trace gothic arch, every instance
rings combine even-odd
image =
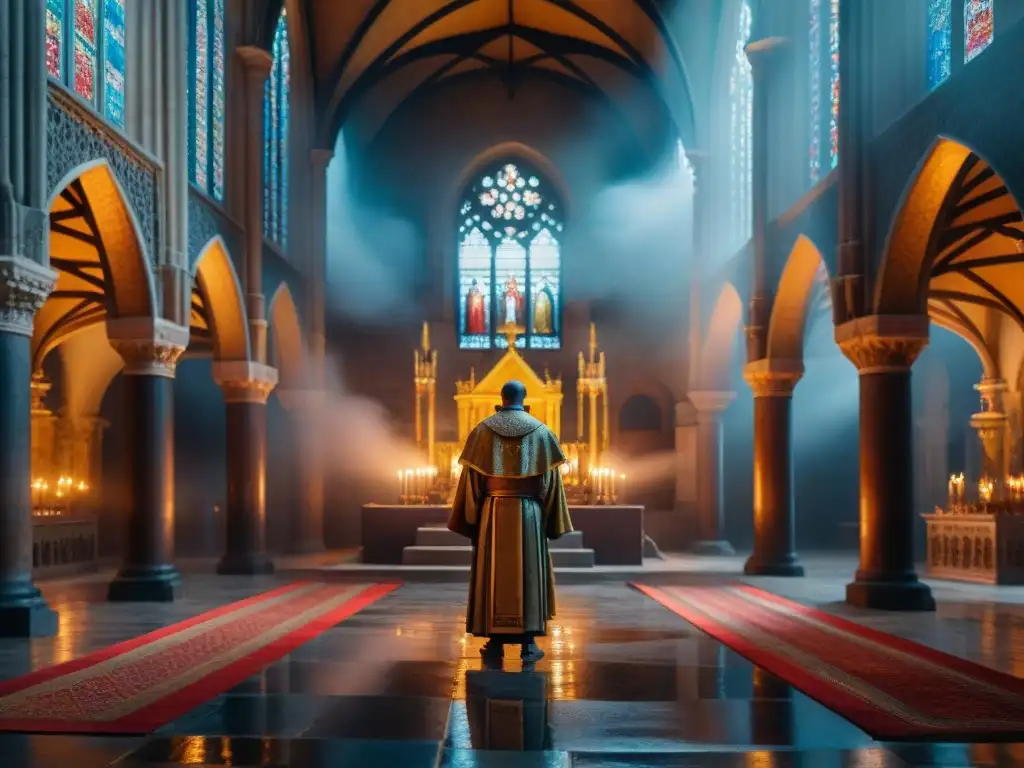
[[[269,314],[270,324],[275,344],[275,364],[279,371],[280,389],[302,389],[306,380],[307,364],[307,350],[298,311],[290,289],[286,282],[282,282],[275,292],[271,300]]]
[[[241,286],[224,242],[220,236],[215,236],[202,249],[194,267],[194,276],[190,312],[190,338],[202,345],[206,343],[211,347],[215,358],[219,360],[250,360],[250,346],[248,334],[247,317]]]
[[[771,359],[803,361],[804,342],[816,289],[821,287],[823,281],[827,289],[828,275],[822,255],[813,242],[806,236],[800,234],[793,246],[779,280],[768,328],[767,357]]]
[[[743,302],[735,286],[730,282],[725,282],[722,287],[711,314],[701,352],[699,381],[696,388],[700,390],[728,391],[731,387],[731,372],[736,340],[743,319]]]
[[[96,160],[75,169],[64,178],[49,200],[49,240],[50,266],[59,273],[55,289],[36,317],[33,338],[33,365],[38,367],[47,354],[71,334],[113,317],[151,317],[157,314],[156,292],[151,267],[135,217],[119,184],[105,160]]]

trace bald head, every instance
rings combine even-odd
[[[501,390],[502,408],[515,408],[520,409],[523,407],[527,394],[525,386],[522,382],[516,380],[512,380],[505,383]]]

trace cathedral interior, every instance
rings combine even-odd
[[[0,0],[0,728],[3,768],[195,766],[1009,766],[1024,762],[1024,208],[1022,0]],[[508,655],[500,671],[481,664],[481,639],[466,633],[465,598],[475,544],[445,528],[468,434],[495,410],[507,380],[525,383],[529,412],[556,434],[565,460],[559,467],[574,531],[549,544],[558,600],[535,666]]]

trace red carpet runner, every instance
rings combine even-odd
[[[218,608],[174,625],[73,660],[0,683],[0,731],[24,731],[54,733],[148,733],[241,682],[308,641],[397,588],[398,584],[361,585],[296,583]]]
[[[892,636],[748,586],[694,587],[634,587],[746,658],[853,722],[875,738],[889,740],[971,740],[1019,737],[1024,730],[1024,681],[901,638]]]

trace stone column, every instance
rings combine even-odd
[[[0,637],[32,637],[53,635],[57,629],[57,615],[49,607],[32,580],[32,549],[33,541],[31,485],[31,337],[35,314],[45,301],[55,284],[56,274],[33,261],[16,256],[0,256],[0,380],[4,388],[0,403]]]
[[[242,137],[245,141],[242,150],[244,161],[241,168],[244,175],[239,186],[244,192],[242,211],[245,234],[245,266],[243,281],[246,296],[252,354],[255,361],[265,364],[267,357],[267,325],[262,277],[263,247],[263,221],[264,87],[274,60],[268,51],[255,46],[242,46],[236,49],[242,65],[243,79],[241,83],[244,120]]]
[[[793,495],[792,434],[792,391],[804,372],[800,361],[778,361],[769,359],[747,364],[743,375],[754,393],[754,438],[753,496],[754,540],[753,552],[743,568],[747,575],[802,576],[804,572],[795,552],[795,515]]]
[[[1008,467],[1005,457],[1005,447],[1008,424],[1007,415],[1001,411],[1001,399],[1007,388],[1006,382],[1001,379],[984,379],[974,387],[981,395],[982,410],[971,417],[970,424],[978,433],[981,456],[981,475],[993,483],[993,498],[1002,498]]]
[[[691,552],[700,555],[730,555],[735,552],[724,535],[723,446],[722,414],[736,396],[735,392],[719,391],[691,391],[688,398],[697,410],[697,512],[696,539]]]
[[[333,152],[325,149],[314,149],[311,153],[312,174],[311,181],[311,202],[310,269],[306,276],[309,343],[310,385],[316,390],[324,387],[326,343],[325,318],[326,252],[326,182],[327,168],[333,156]]]
[[[918,580],[914,565],[913,446],[910,368],[927,343],[929,322],[926,316],[869,316],[837,326],[835,336],[842,351],[857,367],[860,377],[860,563],[854,582],[847,586],[846,601],[859,607],[900,611],[934,610],[935,604],[929,587]]]
[[[320,426],[325,397],[323,391],[279,390],[276,397],[293,418],[292,426],[295,437],[298,490],[295,514],[291,517],[292,529],[287,551],[295,554],[316,553],[324,550],[324,457]]]
[[[188,260],[188,152],[187,141],[188,99],[187,94],[188,2],[132,3],[126,38],[126,110],[125,131],[132,139],[162,162],[160,205],[161,253],[157,254],[162,314],[176,324],[188,326],[192,281]]]
[[[786,41],[777,37],[761,37],[748,43],[745,49],[752,68],[753,88],[752,121],[752,166],[751,213],[753,248],[752,262],[753,270],[746,331],[748,361],[760,360],[766,356],[768,319],[771,311],[771,294],[767,279],[767,238],[769,183],[769,156],[771,152],[769,130],[770,86],[778,51]]]
[[[277,371],[263,364],[245,361],[214,362],[213,375],[224,394],[227,414],[226,446],[228,483],[226,518],[226,550],[217,567],[219,574],[267,574],[274,572],[274,565],[266,551],[265,531],[266,519],[267,425],[266,403],[269,395],[277,383]]]
[[[124,565],[109,586],[108,599],[112,601],[172,601],[180,594],[180,576],[172,563],[174,538],[174,465],[173,386],[176,365],[188,344],[188,329],[159,318],[118,318],[107,322],[108,339],[123,359],[124,414],[126,427],[124,475],[129,486],[128,535]]]

